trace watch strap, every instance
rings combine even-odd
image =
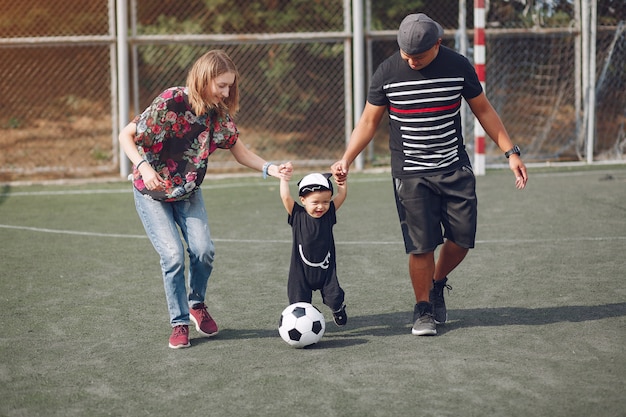
[[[521,151],[518,145],[514,145],[514,147],[505,153],[505,157],[508,158],[513,154],[521,155]]]

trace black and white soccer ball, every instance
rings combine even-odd
[[[284,309],[279,320],[279,333],[282,339],[291,346],[297,348],[301,348],[315,344],[321,339],[325,331],[325,320],[323,314],[316,307],[309,303],[303,302],[297,302]]]

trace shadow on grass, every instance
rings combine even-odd
[[[564,322],[581,322],[626,316],[626,303],[613,303],[604,305],[588,306],[570,306],[535,308],[506,307],[453,310],[449,310],[449,320],[445,327],[446,331],[470,327],[527,325],[543,325]]]
[[[265,338],[281,338],[277,329],[273,330],[267,329],[221,329],[218,335],[210,338],[194,338],[190,341],[196,346],[205,343],[209,343],[213,340],[239,340]],[[366,339],[353,338],[354,334],[344,334],[338,333],[345,329],[337,327],[330,329],[327,327],[324,337],[323,348],[338,348],[352,346],[367,343]],[[321,345],[311,345],[305,349],[312,349],[319,348]],[[330,324],[335,327],[335,325],[327,322],[327,326]],[[349,328],[345,330],[351,330]]]
[[[503,307],[491,308],[462,309],[458,310],[448,308],[449,318],[447,324],[437,326],[440,334],[464,328],[475,327],[506,326],[523,325],[527,326],[542,325],[564,322],[581,322],[626,316],[626,303],[614,303],[605,305],[589,306],[569,306],[538,308]],[[386,314],[351,317],[347,329],[337,336],[343,337],[364,336],[381,336],[404,335],[410,332],[412,312],[395,312]]]
[[[437,326],[439,335],[459,329],[473,327],[507,326],[522,325],[528,326],[543,325],[565,322],[581,322],[626,316],[626,303],[615,303],[606,305],[588,306],[570,306],[535,308],[505,307],[449,310],[449,321],[444,325]],[[380,337],[410,334],[412,311],[357,316],[351,316],[346,327],[335,326],[332,322],[328,322],[322,344],[312,346],[306,349],[329,348],[340,348],[363,344],[369,342],[365,337]],[[224,340],[235,340],[280,337],[277,329],[222,329],[215,339]],[[210,342],[213,338],[196,338],[191,343],[198,344]]]

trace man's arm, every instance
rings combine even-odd
[[[386,106],[376,106],[367,102],[363,112],[356,126],[351,135],[349,142],[341,160],[334,163],[331,167],[332,172],[338,185],[345,180],[350,166],[354,160],[365,148],[372,139],[386,110]]]
[[[467,101],[473,113],[479,121],[482,126],[489,137],[493,140],[503,153],[508,151],[513,148],[514,144],[510,138],[506,129],[499,116],[483,92],[478,96]],[[523,189],[526,185],[528,179],[526,167],[518,154],[513,154],[508,159],[510,168],[515,175],[516,179],[515,185],[519,189]]]
[[[467,101],[473,113],[479,121],[485,131],[496,144],[501,149],[503,153],[513,148],[514,144],[510,138],[506,129],[499,116],[483,92],[478,96]]]

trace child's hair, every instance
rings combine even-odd
[[[200,115],[212,109],[216,110],[222,115],[227,111],[233,118],[239,109],[239,93],[238,84],[240,76],[234,63],[225,51],[221,50],[210,50],[198,59],[193,65],[188,74],[186,83],[190,104],[196,115]],[[229,72],[235,74],[235,80],[230,89],[229,97],[223,99],[221,104],[216,105],[210,102],[209,92],[208,88],[216,77]]]

